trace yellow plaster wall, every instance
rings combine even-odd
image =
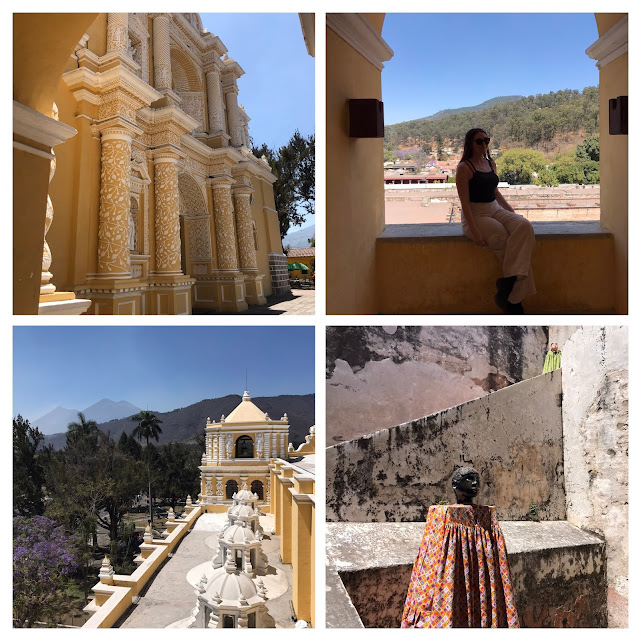
[[[450,238],[423,238],[388,240],[379,240],[377,244],[377,264],[379,288],[379,312],[386,314],[439,314],[500,313],[493,300],[496,279],[502,276],[499,262],[491,252],[477,247],[463,237]],[[614,313],[614,245],[612,237],[605,235],[579,236],[563,235],[537,239],[532,261],[532,268],[538,294],[524,299],[526,313],[599,313]]]
[[[256,226],[258,242],[257,261],[258,270],[263,276],[262,284],[265,296],[271,295],[272,289],[269,267],[268,253],[269,249],[269,232],[267,228],[267,222],[263,214],[263,207],[265,202],[262,184],[266,184],[262,179],[252,176],[251,182],[254,190],[254,198],[251,207],[251,214]]]
[[[376,239],[384,226],[383,139],[353,139],[348,136],[348,100],[356,98],[381,98],[381,72],[358,53],[332,30],[327,28],[327,173],[327,312],[331,314],[377,313],[377,306],[375,256]],[[368,15],[374,27],[380,30],[385,14]]]
[[[610,286],[615,288],[617,314],[627,314],[628,266],[628,135],[610,135],[608,118],[609,110],[609,99],[628,94],[628,52],[600,69],[600,144],[601,224],[613,234],[614,244],[615,277]],[[626,14],[595,14],[600,38]]]

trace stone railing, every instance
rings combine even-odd
[[[131,605],[134,597],[138,595],[181,540],[189,531],[203,511],[203,507],[199,505],[192,505],[188,503],[185,509],[185,515],[176,519],[171,511],[162,539],[154,539],[150,533],[146,531],[144,543],[140,545],[141,553],[134,561],[140,566],[130,575],[115,575],[106,557],[99,575],[100,581],[93,587],[94,599],[83,609],[94,614],[82,627],[87,629],[102,628],[111,628]]]

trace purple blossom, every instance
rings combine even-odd
[[[52,520],[42,516],[30,518],[17,516],[13,520],[14,547],[13,553],[14,617],[18,626],[30,625],[34,620],[54,616],[62,601],[61,591],[64,586],[64,577],[74,572],[78,566],[72,540],[63,534]]]

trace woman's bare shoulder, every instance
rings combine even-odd
[[[462,161],[458,164],[457,169],[457,173],[471,173],[471,170],[469,166],[465,161]]]

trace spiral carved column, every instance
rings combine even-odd
[[[228,115],[228,123],[229,133],[231,137],[231,145],[234,147],[239,147],[243,145],[243,125],[241,118],[240,109],[238,105],[237,95],[238,91],[236,86],[225,93]]]

